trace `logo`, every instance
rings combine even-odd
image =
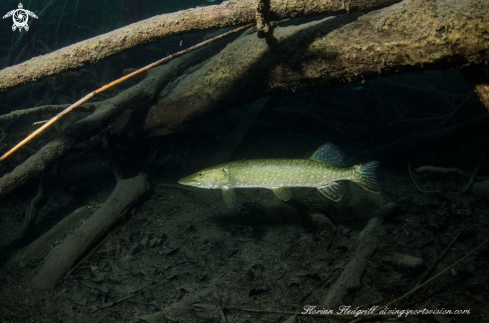
[[[23,9],[23,5],[19,2],[18,8],[9,12],[3,16],[3,19],[7,18],[11,16],[13,17],[13,21],[12,30],[15,31],[17,27],[18,28],[20,32],[23,27],[27,32],[29,30],[28,21],[28,16],[38,19],[37,15],[36,15],[32,12],[28,10]]]

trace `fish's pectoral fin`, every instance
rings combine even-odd
[[[229,208],[234,208],[236,205],[236,194],[233,188],[226,187],[222,187],[222,194],[224,199],[225,205]]]
[[[292,192],[290,188],[286,186],[281,186],[283,187],[272,188],[272,190],[281,200],[286,201],[290,200],[292,197]]]
[[[345,189],[343,183],[339,182],[334,182],[332,183],[322,187],[317,188],[323,195],[332,200],[336,202],[338,202],[342,198],[345,193]]]

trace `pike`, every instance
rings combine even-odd
[[[287,202],[292,196],[290,187],[309,187],[316,188],[326,197],[334,201],[339,201],[344,194],[345,190],[341,180],[349,180],[357,183],[363,188],[372,192],[380,192],[380,186],[375,174],[380,161],[373,161],[343,169],[344,155],[339,147],[331,143],[325,143],[308,159],[262,159],[237,161],[206,168],[179,180],[178,184],[210,189],[221,189],[226,206],[230,208],[234,207],[236,202],[236,196],[234,188],[269,188],[281,199]]]

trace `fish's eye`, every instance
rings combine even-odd
[[[204,172],[200,171],[198,174],[198,175],[200,178],[204,177]]]

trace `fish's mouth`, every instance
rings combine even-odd
[[[199,181],[194,179],[195,178],[190,177],[186,177],[181,179],[178,181],[179,184],[183,185],[199,187],[203,184]]]

